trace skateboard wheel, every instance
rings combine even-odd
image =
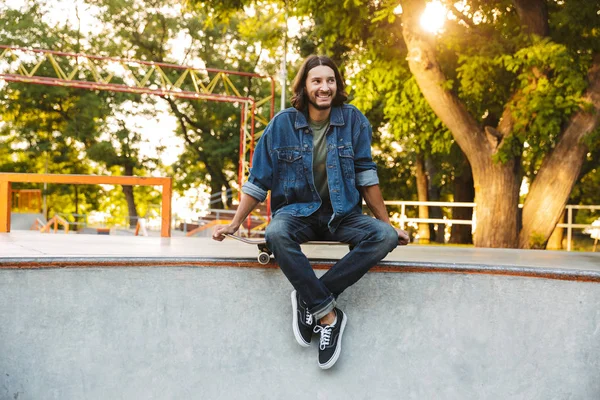
[[[258,256],[258,262],[263,265],[265,265],[269,263],[270,261],[270,256],[269,254],[265,252],[261,252]]]

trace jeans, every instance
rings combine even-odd
[[[344,218],[334,233],[329,231],[328,223],[332,216],[332,208],[322,208],[309,217],[299,217],[286,214],[277,214],[267,227],[265,235],[267,246],[271,250],[283,273],[297,291],[301,300],[307,305],[314,318],[320,319],[334,309],[337,297],[347,288],[355,283],[375,265],[398,245],[398,234],[392,226],[369,216],[358,213],[352,213]],[[317,277],[308,259],[301,251],[300,243],[317,240],[337,241],[349,244],[353,249],[320,278]]]

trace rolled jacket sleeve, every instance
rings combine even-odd
[[[268,191],[255,184],[250,181],[248,181],[243,184],[242,188],[242,192],[253,197],[261,202],[265,201]]]
[[[357,186],[371,186],[379,184],[379,181],[378,176],[376,171],[372,170],[367,170],[356,174],[356,182]]]

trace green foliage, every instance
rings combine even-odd
[[[555,146],[556,141],[560,135],[563,124],[578,110],[583,106],[582,94],[587,86],[587,81],[586,77],[590,62],[589,56],[580,56],[569,51],[565,46],[552,42],[548,39],[542,39],[518,51],[513,56],[505,55],[501,60],[506,69],[517,74],[517,88],[520,94],[511,103],[515,123],[513,133],[523,141],[528,143],[533,152],[545,153]]]
[[[529,240],[529,248],[534,249],[544,249],[547,240],[545,236],[537,232],[534,232],[530,235]]]
[[[508,83],[512,79],[511,73],[502,68],[498,61],[498,57],[492,54],[488,56],[478,55],[462,55],[458,57],[457,78],[459,88],[458,93],[473,117],[481,123],[495,125],[503,111],[504,105],[510,96],[510,86]]]
[[[600,17],[598,13],[600,9],[600,3],[598,0],[572,1],[548,1],[550,25],[551,26],[550,33],[553,41],[566,45],[570,50],[591,54],[600,52]]]

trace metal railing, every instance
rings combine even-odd
[[[476,224],[476,203],[472,202],[447,202],[425,201],[384,201],[387,206],[400,206],[400,212],[399,221],[401,229],[404,229],[406,224],[411,223],[423,223],[442,224],[446,225],[453,224],[471,225],[475,230]],[[469,207],[473,208],[473,219],[465,220],[458,219],[422,218],[409,217],[406,212],[406,206],[427,206],[450,207]],[[557,224],[557,227],[567,229],[567,251],[572,251],[572,245],[573,229],[577,229],[600,230],[598,227],[591,224],[577,224],[573,223],[573,209],[585,209],[595,211],[600,210],[600,205],[566,205],[565,209],[567,214],[567,222]],[[524,207],[520,203],[519,208]]]
[[[220,202],[223,201],[223,192],[219,192],[211,195],[209,201],[209,206],[211,206]],[[232,199],[234,190],[230,188],[231,189],[227,189],[224,193],[226,198],[226,200]]]
[[[566,205],[567,217],[567,223],[560,223],[556,226],[562,228],[567,228],[567,251],[571,251],[572,235],[572,229],[574,228],[585,229],[589,229],[591,230],[599,228],[590,224],[573,224],[573,209],[586,209],[594,211],[600,210],[600,206],[592,205]]]
[[[399,221],[401,229],[404,229],[405,224],[412,222],[417,223],[452,224],[459,224],[475,226],[475,211],[476,203],[468,202],[448,202],[426,201],[398,201],[395,200],[391,201],[385,201],[386,206],[400,206],[401,209],[400,214],[400,221]],[[427,206],[450,207],[468,207],[473,208],[473,219],[468,220],[452,219],[428,218],[422,218],[408,217],[406,213],[406,206]]]

